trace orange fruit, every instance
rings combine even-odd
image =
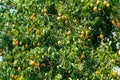
[[[35,14],[34,12],[30,18],[33,20],[37,19],[35,18]]]
[[[14,80],[16,80],[17,76],[16,77],[13,73],[11,76],[11,78]]]
[[[117,27],[120,27],[120,23],[118,21],[116,24]]]
[[[29,29],[31,32],[33,28],[31,27]]]
[[[33,17],[32,20],[35,21],[36,19],[37,18]]]
[[[94,7],[93,10],[95,12],[99,11],[98,10],[97,7]]]
[[[112,73],[113,76],[116,77],[118,76],[118,73],[115,69]]]
[[[100,34],[99,38],[102,39],[104,38],[104,35],[102,34]]]
[[[90,36],[86,34],[85,38],[88,39],[89,37]]]
[[[41,66],[42,67],[46,67],[46,64],[45,63],[41,63],[40,67]]]
[[[35,63],[35,67],[39,67],[39,63]]]
[[[40,32],[40,30],[36,30],[36,34],[37,36]]]
[[[41,44],[39,41],[37,44],[38,47],[42,45]]]

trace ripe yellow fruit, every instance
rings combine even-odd
[[[61,18],[64,19],[65,19],[65,16],[63,14]]]
[[[103,3],[106,7],[106,4],[109,2],[105,1]]]
[[[47,11],[47,9],[43,9],[43,12],[46,13]]]
[[[118,73],[115,69],[112,73],[113,76],[116,77],[118,76]]]
[[[85,55],[82,54],[81,57],[82,59],[85,58]]]
[[[12,74],[11,76],[13,79],[14,75],[14,74]]]
[[[17,39],[13,39],[13,45],[18,45],[18,43]]]
[[[66,44],[70,44],[70,41],[67,41]]]
[[[13,74],[11,76],[11,78],[14,80],[18,79],[16,78],[18,77]]]
[[[102,34],[100,34],[99,38],[102,39],[104,38],[104,35]]]
[[[96,4],[99,4],[100,2],[100,0],[97,0]]]
[[[42,8],[41,12],[44,13],[44,10]]]
[[[47,16],[47,13],[44,13],[44,16]]]
[[[16,65],[17,63],[17,61],[14,61],[13,65]]]
[[[109,2],[108,4],[107,2],[106,7],[109,8],[110,6]]]
[[[0,51],[0,56],[2,56],[2,53]]]
[[[84,2],[86,0],[81,0],[81,2]]]
[[[90,34],[88,33],[90,32],[86,31],[86,35]]]
[[[98,10],[97,7],[94,7],[93,10],[95,12],[99,11]]]
[[[61,17],[58,16],[57,19],[59,22],[61,19]]]
[[[33,66],[35,65],[35,61],[30,61],[30,65]]]
[[[21,71],[21,69],[22,68],[18,67],[18,71]]]
[[[98,69],[95,73],[97,76],[99,73]]]
[[[85,34],[84,30],[83,32],[82,30],[81,35],[83,35],[84,37]]]
[[[22,41],[21,42],[20,40],[19,45],[22,45]]]
[[[57,43],[57,45],[60,45],[61,43],[60,39]]]
[[[85,52],[83,50],[82,54],[85,55]]]
[[[113,63],[115,63],[115,60],[113,59],[110,61]]]
[[[75,19],[72,21],[76,24],[77,23],[77,19]]]
[[[68,31],[67,34],[70,35],[71,35],[71,31]]]
[[[59,13],[58,16],[61,16],[63,14]]]
[[[80,35],[80,39],[82,40],[84,36],[82,35]]]
[[[120,55],[120,49],[118,52],[118,55]]]
[[[92,7],[93,5],[91,2],[90,6]]]
[[[112,25],[116,24],[115,23],[113,19],[111,22],[112,22]]]

